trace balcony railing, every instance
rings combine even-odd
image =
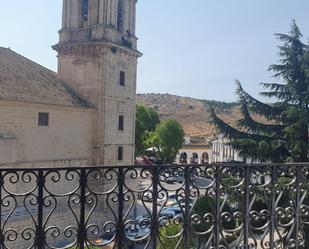
[[[27,248],[160,248],[219,248],[307,248],[309,239],[309,164],[264,164],[260,165],[230,164],[213,164],[200,166],[139,166],[62,168],[52,169],[0,169],[1,220],[0,225],[0,248],[20,249]]]

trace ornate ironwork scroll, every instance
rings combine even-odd
[[[0,213],[0,249],[57,248],[73,249],[122,248],[126,249],[137,248],[162,249],[179,248],[254,249],[300,249],[309,247],[309,164],[264,164],[258,165],[236,164],[206,164],[204,165],[170,165],[148,166],[96,167],[18,169],[8,168],[0,168],[0,194],[1,198]]]

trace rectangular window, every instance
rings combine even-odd
[[[89,0],[83,0],[82,3],[82,15],[83,21],[88,21],[88,16],[89,4]]]
[[[39,112],[38,115],[38,126],[49,126],[49,113],[45,113]]]
[[[125,72],[124,71],[120,71],[120,83],[119,81],[120,86],[125,86]]]
[[[118,126],[120,131],[123,131],[124,129],[124,116],[122,115],[119,116],[119,121]]]
[[[118,161],[122,161],[123,159],[123,147],[121,146],[119,147],[118,148]]]

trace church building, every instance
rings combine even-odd
[[[63,0],[62,28],[59,32],[59,43],[52,47],[58,54],[58,73],[53,72],[34,62],[6,48],[0,48],[0,165],[6,164],[28,166],[50,166],[111,165],[132,164],[134,160],[135,104],[137,69],[137,59],[142,55],[137,49],[137,39],[135,35],[136,15],[136,0]]]

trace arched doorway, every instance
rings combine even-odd
[[[183,164],[187,164],[187,153],[186,152],[182,152],[180,155],[180,163]]]
[[[192,153],[191,162],[191,164],[198,164],[198,153]]]
[[[205,151],[202,155],[202,164],[208,164],[209,162],[209,154],[206,152]]]

